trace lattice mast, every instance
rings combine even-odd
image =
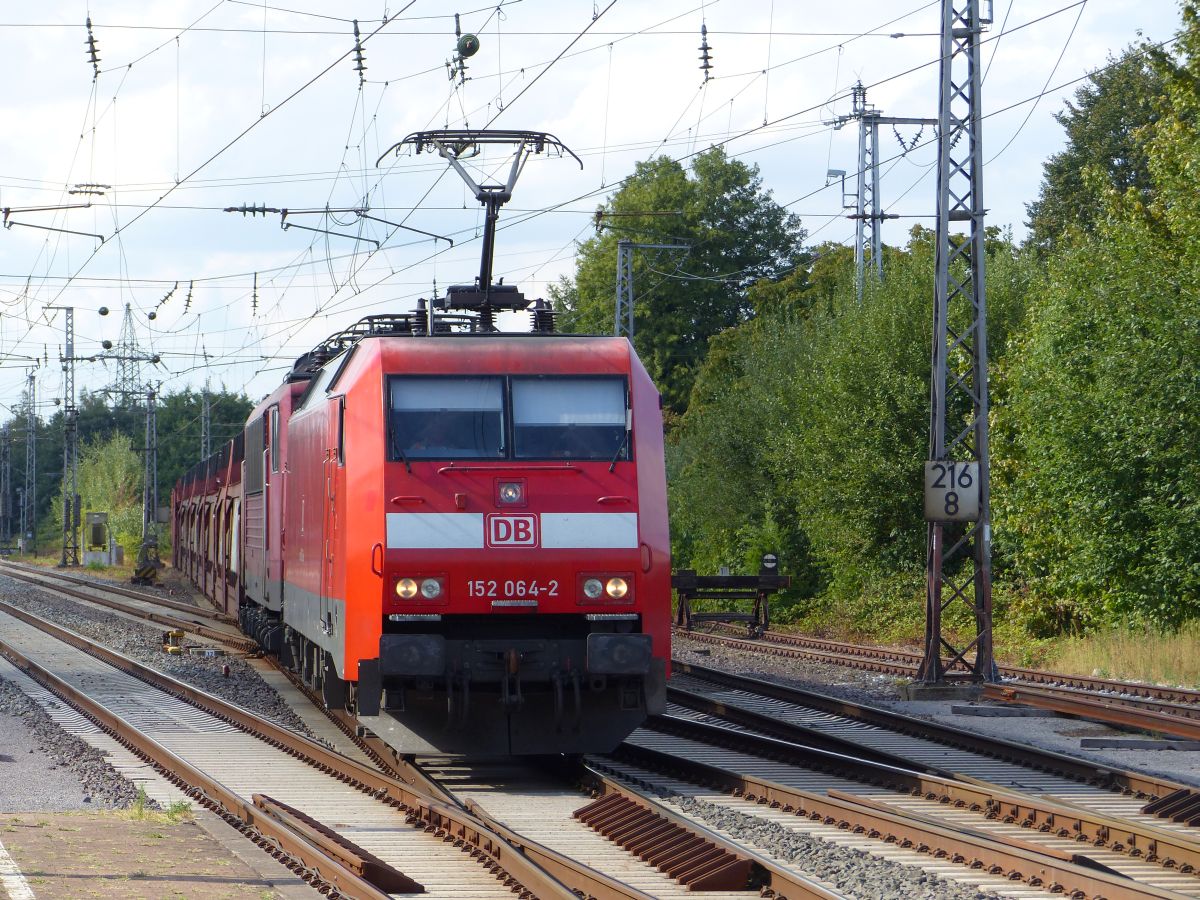
[[[0,430],[0,542],[6,544],[12,539],[12,490],[11,428],[9,424],[5,424]]]
[[[633,255],[635,250],[690,251],[690,244],[663,244],[634,242],[627,239],[619,239],[618,249],[614,335],[627,337],[629,341],[633,341],[635,328],[634,317],[634,284]]]
[[[31,370],[27,376],[26,399],[26,432],[25,479],[21,517],[22,536],[32,544],[25,547],[27,551],[32,550],[36,554],[37,481],[37,449],[36,434],[37,426],[36,403],[36,374]]]
[[[927,528],[927,597],[925,647],[918,680],[928,684],[955,680],[992,681],[998,678],[993,656],[988,424],[988,393],[984,215],[979,46],[983,28],[979,0],[942,0],[935,284],[932,348],[929,460],[934,468],[977,464],[977,484],[966,487],[978,490],[978,517],[968,521],[929,521]],[[956,602],[966,603],[972,610],[975,634],[971,640],[951,643],[942,627],[942,612]],[[950,235],[951,223],[962,223],[967,233]]]
[[[838,129],[851,120],[857,120],[859,125],[857,180],[854,210],[848,217],[856,221],[855,257],[856,295],[861,302],[868,265],[876,280],[883,280],[882,221],[899,217],[883,211],[880,189],[879,152],[879,125],[935,125],[938,120],[923,118],[886,116],[867,102],[867,91],[860,81],[852,89],[852,108],[849,114],[837,118],[833,126]]]
[[[63,424],[64,436],[62,492],[63,499],[62,534],[62,550],[59,567],[79,566],[79,547],[78,532],[80,503],[78,489],[78,422],[75,401],[74,307],[51,307],[46,309],[64,312],[64,345],[61,360],[63,372]]]
[[[861,300],[865,276],[865,265],[868,252],[873,272],[877,279],[882,279],[882,260],[879,197],[879,172],[878,168],[879,140],[879,111],[867,106],[865,87],[858,81],[853,90],[853,111],[859,122],[858,161],[858,178],[855,217],[856,223],[855,263],[857,296]]]
[[[120,335],[117,344],[115,356],[116,362],[116,375],[112,390],[114,395],[124,403],[130,403],[145,392],[145,385],[142,378],[141,362],[145,359],[138,345],[131,304],[126,302]]]
[[[158,497],[157,462],[156,392],[152,387],[146,389],[145,400],[146,419],[145,427],[142,540],[132,580],[135,584],[150,584],[155,581],[158,569],[161,565],[158,544],[157,501]]]
[[[207,459],[211,454],[211,399],[208,380],[206,380],[202,395],[201,426],[201,459]]]
[[[157,545],[157,499],[158,495],[157,468],[156,392],[150,388],[146,394],[146,407],[144,469],[143,525],[142,530],[143,544],[150,543]]]

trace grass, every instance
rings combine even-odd
[[[1197,688],[1200,684],[1200,622],[1191,622],[1176,632],[1136,631],[1114,631],[1079,637],[1065,637],[1057,640],[1049,650],[1045,664],[1047,668],[1068,673],[1141,681]]]
[[[993,632],[996,657],[999,663],[1084,675],[1196,688],[1200,689],[1200,621],[1189,622],[1177,631],[1117,629],[1083,635],[1030,636],[1016,619],[998,613]],[[919,652],[923,629],[923,611],[919,597],[902,595],[894,604],[884,604],[877,598],[863,598],[840,603],[813,602],[772,609],[773,628],[868,644],[899,645]],[[950,639],[964,645],[972,635],[972,624],[958,616],[942,622]],[[956,614],[967,608],[963,604],[957,605]]]
[[[152,807],[152,802],[143,788],[139,787],[137,795],[131,805],[123,814],[130,820],[174,824],[191,819],[191,804],[186,801],[176,801],[169,804],[165,810],[157,810]]]

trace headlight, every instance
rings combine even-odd
[[[598,599],[601,595],[604,589],[602,582],[598,579],[594,578],[590,578],[584,581],[583,587],[583,591],[586,597],[590,599]]]
[[[615,577],[608,580],[605,589],[608,595],[614,599],[621,599],[627,594],[628,590],[627,582],[623,578]]]
[[[428,578],[421,581],[420,589],[422,596],[426,599],[432,600],[437,598],[442,592],[442,587],[440,582],[434,578]]]
[[[523,491],[521,482],[504,482],[499,485],[498,492],[498,498],[500,503],[509,504],[516,504],[522,502],[523,498]]]
[[[416,581],[410,578],[402,578],[397,583],[395,589],[397,595],[402,599],[413,599],[418,594],[418,586]]]

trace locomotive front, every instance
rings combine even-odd
[[[669,553],[661,417],[657,391],[625,340],[609,338],[463,338],[381,342],[381,364],[384,423],[382,599],[378,645],[362,647],[358,676],[358,718],[400,752],[577,753],[610,751],[646,717],[664,706],[669,646]]]

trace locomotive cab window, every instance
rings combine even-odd
[[[394,377],[390,382],[389,457],[394,460],[487,458],[503,458],[505,453],[502,379],[493,377]]]
[[[630,458],[629,419],[624,379],[607,377],[539,378],[513,377],[512,382],[513,438],[515,458],[527,459],[626,460]]]

